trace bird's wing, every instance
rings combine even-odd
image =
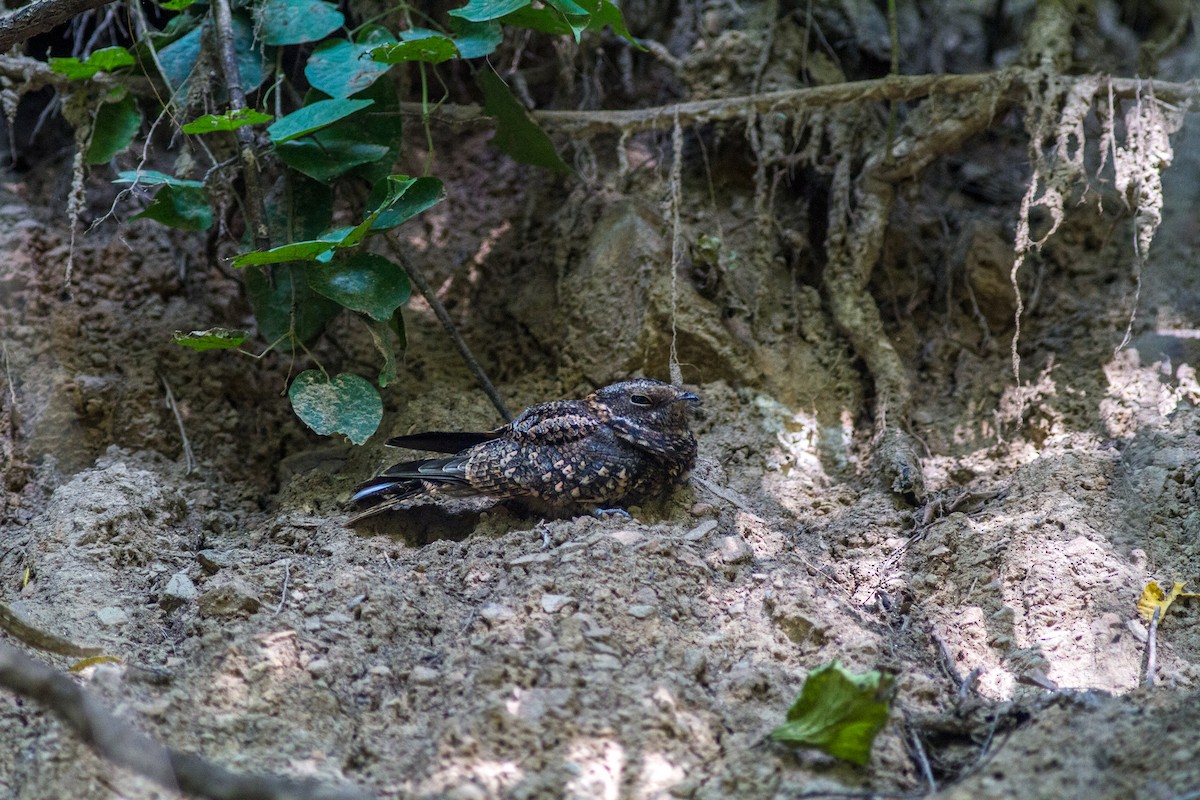
[[[388,446],[445,453],[456,454],[468,448],[499,437],[508,430],[507,426],[496,430],[487,432],[452,432],[432,431],[394,437],[385,442]]]
[[[510,425],[511,438],[518,443],[536,445],[561,445],[581,440],[591,435],[604,426],[604,422],[579,401],[557,401],[528,408]]]

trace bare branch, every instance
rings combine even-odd
[[[65,22],[82,13],[106,4],[110,0],[36,0],[28,5],[0,18],[0,53],[6,52],[15,45]]]
[[[265,250],[271,247],[270,233],[266,223],[264,195],[261,185],[253,131],[249,125],[238,128],[236,132],[246,191],[246,215],[256,250]],[[229,0],[214,0],[212,8],[221,65],[229,95],[231,111],[235,113],[247,108],[246,96],[242,85],[232,27],[232,21]]]
[[[270,775],[248,775],[232,772],[191,753],[185,753],[165,747],[110,713],[69,677],[7,645],[0,643],[0,685],[48,708],[84,741],[107,760],[130,769],[166,787],[213,800],[369,800],[370,795],[354,787],[333,787],[310,779],[298,780]]]
[[[687,127],[714,122],[744,119],[749,113],[793,112],[887,100],[902,101],[926,97],[971,94],[1036,85],[1040,72],[1022,68],[1012,68],[994,72],[958,75],[899,75],[878,79],[689,102],[643,109],[587,111],[534,111],[531,116],[548,130],[579,136],[606,133],[629,133],[672,128],[677,112],[681,124]],[[407,115],[428,115],[432,120],[455,125],[492,125],[479,106],[442,104],[431,110],[418,103],[401,103],[401,112]],[[1156,97],[1165,102],[1200,108],[1200,79],[1185,83],[1152,82]],[[1147,91],[1148,82],[1144,80],[1112,78],[1114,97],[1134,97]],[[1089,78],[1084,76],[1058,76],[1060,80],[1068,83]]]
[[[464,361],[476,379],[480,387],[506,422],[511,422],[513,418],[505,403],[464,340],[458,332],[446,309],[422,273],[413,265],[394,235],[388,234],[387,240],[395,257],[425,299],[429,304],[447,332]]]

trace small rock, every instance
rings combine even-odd
[[[309,662],[307,666],[307,670],[314,678],[322,676],[328,672],[331,666],[330,660],[323,658],[316,658]]]
[[[599,654],[591,661],[594,668],[602,670],[611,670],[616,671],[622,669],[622,664],[619,658],[606,654]]]
[[[197,559],[203,569],[210,575],[215,574],[221,569],[232,565],[233,560],[229,554],[211,549],[206,549],[200,551],[197,555]]]
[[[239,576],[228,573],[221,573],[209,582],[209,588],[200,595],[198,606],[200,614],[207,617],[230,617],[254,613],[259,609],[261,602],[250,585]]]
[[[521,566],[539,563],[545,563],[551,560],[552,556],[548,553],[534,553],[514,558],[507,562],[509,566]]]
[[[493,603],[487,603],[479,611],[480,616],[487,621],[494,622],[504,621],[514,618],[514,613],[512,609],[501,604]]]
[[[541,602],[541,606],[544,611],[549,614],[556,613],[561,610],[567,605],[575,602],[574,598],[565,595],[551,594],[542,595]]]
[[[611,538],[628,547],[635,545],[645,537],[638,531],[630,529],[621,529],[611,532]]]
[[[108,627],[126,624],[129,619],[127,614],[123,609],[112,606],[106,606],[97,610],[96,614],[101,624]]]
[[[440,673],[436,670],[422,665],[417,665],[410,670],[410,678],[413,683],[421,685],[431,685],[439,682],[441,677]]]
[[[159,601],[159,605],[165,610],[169,611],[195,601],[199,594],[195,585],[185,572],[177,572],[170,578]]]
[[[645,619],[656,613],[656,606],[647,604],[636,604],[630,606],[626,609],[626,613],[638,619]]]
[[[709,519],[697,525],[687,533],[683,537],[685,541],[698,541],[704,538],[718,527],[718,521],[714,519]]]
[[[343,612],[335,611],[325,615],[321,618],[323,622],[337,626],[351,624],[354,620],[352,616]]]
[[[734,564],[753,561],[753,550],[741,535],[731,534],[721,538],[718,547],[717,554],[719,559],[726,564]]]

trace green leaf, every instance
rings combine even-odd
[[[243,108],[237,111],[230,111],[218,115],[206,114],[182,126],[182,131],[187,134],[204,134],[222,131],[232,131],[247,125],[261,124],[273,120],[270,115],[262,113],[250,108]]]
[[[382,419],[382,404],[378,391],[365,378],[349,373],[342,373],[329,380],[318,370],[308,370],[299,374],[293,382],[288,393],[295,413],[307,426],[320,435],[343,433],[355,444],[363,444],[377,429]]]
[[[370,333],[374,344],[384,361],[383,366],[378,377],[379,385],[384,388],[398,379],[396,350],[391,341],[392,328],[389,322],[381,322],[364,317],[362,318]],[[399,318],[398,311],[395,318]]]
[[[270,230],[278,232],[282,241],[290,242],[319,239],[332,221],[333,193],[330,187],[293,171],[285,171],[266,198]]]
[[[382,45],[396,43],[395,39],[389,31],[379,26],[368,26],[361,31],[353,42],[343,39],[334,39],[321,43],[309,57],[304,72],[310,84],[315,88],[334,98],[344,98],[362,91],[372,84],[389,69],[390,65],[373,61],[368,54],[372,50]]]
[[[137,184],[143,186],[165,185],[198,188],[203,186],[203,182],[192,180],[182,179],[154,170],[134,170],[120,172],[113,183],[124,184]]]
[[[391,187],[403,185],[402,190],[389,200],[385,196],[385,201],[378,206],[379,213],[371,224],[370,231],[387,230],[400,225],[441,201],[444,197],[444,187],[442,181],[433,177],[409,178],[402,176],[390,176],[388,182],[384,186],[389,187],[389,197]],[[378,187],[372,194],[372,199],[378,192]]]
[[[147,218],[176,229],[195,231],[207,230],[212,226],[213,218],[207,191],[201,188],[171,185],[162,185],[146,209],[132,218],[134,219]]]
[[[320,240],[307,240],[278,246],[265,251],[253,251],[238,255],[232,261],[232,266],[236,268],[301,261],[314,261],[322,254],[334,248],[336,242]]]
[[[458,17],[471,22],[483,22],[498,19],[512,12],[530,5],[531,0],[470,0],[467,5],[448,12],[451,17]]]
[[[382,256],[366,253],[358,253],[343,261],[324,268],[312,268],[307,271],[309,286],[316,292],[348,309],[362,313],[380,322],[387,322],[393,315],[411,296],[411,289],[407,275],[402,268]]]
[[[379,81],[351,99],[374,99],[375,105],[350,118],[342,120],[306,138],[276,145],[276,152],[284,163],[312,178],[326,183],[341,175],[351,171],[373,184],[383,180],[389,173],[400,142],[402,129],[398,98],[391,81]]]
[[[833,756],[861,765],[868,763],[874,738],[888,721],[891,690],[895,678],[873,671],[858,675],[848,672],[837,661],[809,672],[798,698],[788,711],[786,723],[772,731],[768,738],[790,745],[816,747]]]
[[[315,132],[362,109],[373,105],[373,100],[331,99],[314,102],[277,120],[267,130],[272,141],[278,144],[290,141]]]
[[[109,162],[115,155],[128,147],[139,129],[142,121],[142,116],[133,95],[121,89],[120,98],[114,101],[106,101],[101,104],[94,118],[92,136],[84,155],[84,159],[87,164],[103,164]]]
[[[499,22],[494,21],[480,22],[472,22],[456,17],[451,17],[450,22],[451,29],[454,34],[454,42],[462,59],[469,59],[487,56],[494,52],[503,39],[503,33]]]
[[[165,9],[175,11],[181,11],[187,8],[197,1],[195,0],[167,0],[158,4]]]
[[[414,61],[436,64],[459,56],[459,52],[452,40],[439,34],[426,37],[410,39],[399,43],[384,44],[369,51],[372,59],[378,63],[393,64]]]
[[[176,331],[173,337],[173,343],[199,351],[204,351],[216,349],[231,349],[240,346],[249,336],[247,331],[222,328],[212,328],[206,330],[187,333]]]
[[[505,16],[501,21],[504,25],[527,28],[543,33],[556,36],[561,35],[573,34],[572,28],[559,13],[548,7],[525,7]]]
[[[232,22],[239,74],[244,92],[248,94],[261,85],[267,77],[268,71],[266,63],[267,55],[257,40],[252,22],[242,13],[233,13]]]
[[[259,333],[269,342],[275,342],[290,334],[300,343],[308,344],[322,332],[328,322],[342,311],[342,306],[315,293],[309,288],[304,272],[310,265],[277,266],[269,270],[251,269],[244,274],[247,296],[253,309]]]
[[[158,62],[162,69],[163,75],[173,90],[180,91],[194,69],[199,57],[203,35],[203,25],[197,25],[190,31],[166,45],[158,45]],[[175,19],[189,19],[191,15],[184,15]]]
[[[625,24],[622,12],[611,0],[580,0],[580,4],[587,8],[591,14],[588,30],[600,30],[607,26],[611,26],[613,32],[640,50],[647,49],[630,34]]]
[[[81,62],[78,58],[71,57],[65,58],[48,58],[48,63],[52,71],[73,80],[87,79],[102,71],[110,71],[135,64],[135,60],[131,53],[124,47],[108,47],[97,51],[91,54],[86,61]]]
[[[263,41],[268,45],[292,45],[321,40],[342,26],[345,20],[343,15],[333,4],[319,0],[265,0],[258,9],[257,16]]]
[[[318,133],[317,137],[287,142],[276,146],[276,153],[285,164],[314,179],[327,183],[357,166],[384,159],[391,151],[389,147],[341,138],[331,141]]]
[[[497,119],[497,130],[492,140],[493,145],[519,162],[550,169],[566,175],[572,171],[559,156],[547,134],[533,119],[512,94],[502,79],[490,69],[482,69],[477,73],[476,80],[483,92],[485,100],[484,111]]]

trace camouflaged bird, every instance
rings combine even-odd
[[[386,444],[416,450],[431,450],[455,455],[399,463],[359,487],[350,500],[364,510],[354,520],[396,507],[401,501],[428,493],[488,496],[503,500],[518,500],[534,511],[557,516],[608,510],[639,503],[686,481],[695,462],[698,445],[688,426],[688,406],[701,402],[697,395],[666,383],[649,379],[634,379],[599,388],[581,400],[552,401],[528,408],[510,424],[488,433],[427,432],[393,438]]]

